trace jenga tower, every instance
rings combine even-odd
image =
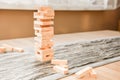
[[[54,20],[53,22],[55,14],[53,9],[52,8],[47,6],[42,6],[44,7],[40,7],[37,12],[34,12],[34,18],[37,20],[34,20],[34,28],[36,37],[34,38],[35,40],[35,52],[37,59],[43,62],[51,61],[53,59],[54,53],[53,48],[52,50],[53,43],[52,39],[54,35],[54,29],[53,24],[54,26]]]

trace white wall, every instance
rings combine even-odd
[[[51,6],[56,10],[101,10],[112,9],[116,9],[117,7],[118,2],[117,4],[115,3],[118,1],[120,5],[120,0],[4,0],[0,0],[0,9],[23,9],[21,10],[25,9],[30,10],[37,9],[35,8],[43,5],[47,5]]]

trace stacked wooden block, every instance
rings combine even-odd
[[[51,7],[43,6],[45,7],[40,7],[37,12],[34,12],[34,18],[37,20],[34,20],[34,28],[36,37],[34,38],[35,40],[35,52],[37,59],[43,62],[51,61],[53,59],[54,53],[52,48],[53,44],[52,37],[53,39],[54,33],[54,29],[53,24],[54,26],[54,20],[53,22],[54,18],[54,14],[55,15],[54,11]]]

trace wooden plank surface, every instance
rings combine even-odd
[[[0,79],[3,80],[38,80],[36,79],[42,80],[55,80],[61,78],[65,76],[69,76],[70,74],[69,75],[65,75],[57,74],[54,72],[53,73],[52,66],[54,66],[49,63],[42,63],[38,61],[36,61],[34,54],[34,42],[33,38],[24,38],[22,39],[5,40],[2,40],[0,41],[0,45],[4,44],[8,44],[10,45],[19,47],[24,48],[25,52],[23,53],[12,53],[0,54]],[[103,33],[102,35],[100,34],[101,32],[98,32],[98,34],[95,34],[96,32],[90,33],[92,34],[86,33],[89,35],[83,34],[85,33],[79,34],[80,33],[69,35],[68,34],[64,35],[64,37],[61,35],[54,36],[57,37],[54,40],[56,45],[62,44],[66,42],[72,41],[79,40],[83,41],[87,39],[91,40],[105,38],[103,37],[119,36],[120,34],[117,32],[112,31],[108,31],[108,33],[105,32],[107,31],[103,31],[102,33]],[[72,73],[76,71],[71,69],[75,69],[74,68],[70,68],[70,69]],[[61,53],[62,55],[60,56],[64,57],[64,54],[65,53]],[[51,79],[47,76],[50,76],[51,78],[50,74],[51,76],[52,74],[52,79]],[[44,79],[40,79],[42,78],[44,78],[42,77],[48,77]],[[83,35],[82,36],[78,38],[79,35]],[[73,36],[76,38],[71,38],[71,36]],[[116,60],[111,60],[111,62],[112,62]],[[112,32],[114,34],[109,34]],[[96,37],[95,35],[96,35],[98,36]],[[119,59],[120,58],[116,59],[119,60]],[[58,55],[57,57],[59,57]],[[104,64],[103,62],[102,64]],[[109,61],[108,62],[109,64]],[[75,68],[76,69],[76,66]],[[54,79],[53,78],[54,76]]]

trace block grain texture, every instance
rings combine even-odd
[[[88,73],[89,75],[92,71],[92,68],[90,67],[86,67],[86,68],[79,71],[75,73],[75,74],[77,78],[81,78],[87,75]]]
[[[68,74],[69,70],[68,72],[68,69],[61,66],[56,65],[56,66],[53,67],[53,70],[59,73],[64,74]]]
[[[4,47],[0,47],[0,53],[5,53],[6,52],[6,48]]]
[[[79,70],[76,68],[80,68],[83,65],[93,62],[100,63],[97,61],[101,61],[107,63],[109,62],[105,61],[106,60],[112,61],[111,59],[117,58],[118,61],[118,58],[116,57],[120,56],[120,33],[115,31],[111,31],[105,30],[107,31],[97,31],[93,32],[77,33],[69,34],[55,35],[54,39],[53,39],[55,44],[54,46],[55,54],[54,59],[64,59],[68,60],[69,64],[70,73],[74,70]],[[14,45],[20,47],[24,48],[26,52],[25,52],[21,54],[15,53],[11,55],[12,54],[1,54],[0,57],[0,79],[3,80],[44,80],[56,80],[61,78],[64,77],[64,76],[56,74],[53,70],[53,65],[50,64],[52,63],[43,63],[35,60],[34,49],[34,42],[33,38],[27,38],[25,39],[19,39],[3,41],[0,41],[0,45],[3,43],[7,43],[11,45],[13,44]],[[48,76],[55,76],[53,77],[49,77],[48,79]],[[96,65],[98,65],[97,63]],[[74,71],[76,72],[78,71]],[[16,45],[15,44],[16,42]]]
[[[55,59],[57,60],[53,60],[52,59],[51,64],[60,65],[67,65],[68,64],[67,60],[61,60]]]

